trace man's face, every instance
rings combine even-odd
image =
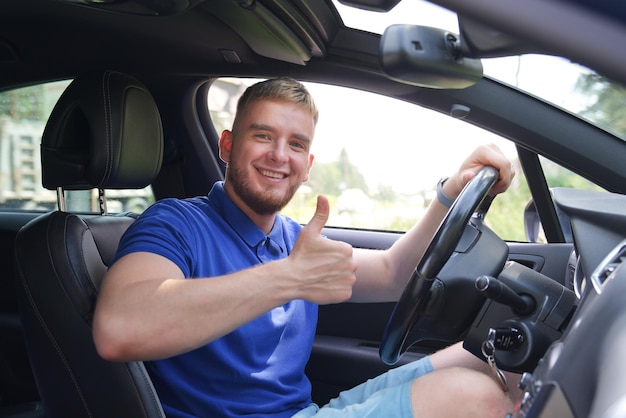
[[[226,192],[239,206],[243,205],[253,212],[260,215],[269,215],[280,211],[291,199],[301,184],[306,181],[314,158],[310,153],[310,149],[315,127],[314,119],[307,110],[291,102],[275,100],[263,100],[252,103],[243,115],[238,115],[237,125],[233,127],[233,132],[225,131],[220,139],[220,157],[228,164],[225,186]]]

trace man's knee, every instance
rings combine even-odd
[[[415,380],[411,388],[411,399],[414,417],[438,417],[442,418],[451,417],[503,418],[513,411],[513,405],[498,383],[490,376],[473,370],[464,368],[451,367],[434,371]]]

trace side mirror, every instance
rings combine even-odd
[[[526,238],[528,242],[536,243],[539,242],[539,234],[542,228],[540,219],[535,205],[533,200],[531,199],[527,204],[524,211],[524,227]]]
[[[531,199],[527,204],[524,211],[524,228],[527,241],[535,243],[540,241],[541,237],[545,243],[545,236],[543,236],[543,229],[539,215],[533,200]],[[569,243],[573,242],[573,235],[568,215],[563,211],[562,211],[557,204],[556,210],[557,217],[562,231],[564,240]]]
[[[465,58],[461,53],[460,37],[450,32],[436,28],[412,25],[392,25],[386,29],[382,36],[381,40],[379,56],[383,70],[389,78],[404,83],[424,87],[440,89],[462,89],[477,83],[483,76],[482,62],[478,59]]]

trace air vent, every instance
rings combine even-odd
[[[626,240],[624,240],[613,249],[598,266],[593,273],[591,277],[591,282],[599,295],[607,282],[613,278],[615,272],[626,260]]]

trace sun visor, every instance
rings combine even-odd
[[[290,17],[289,21],[295,25],[295,29],[288,26],[276,16],[272,10],[257,1],[249,1],[249,6],[228,0],[212,0],[202,4],[201,7],[206,10],[236,31],[254,52],[265,57],[296,64],[305,65],[313,55],[323,55],[325,51],[323,44],[318,38],[314,30],[308,26],[308,22],[297,13],[292,10],[287,10],[283,8],[282,12],[287,13]],[[286,2],[281,4],[286,7]]]

